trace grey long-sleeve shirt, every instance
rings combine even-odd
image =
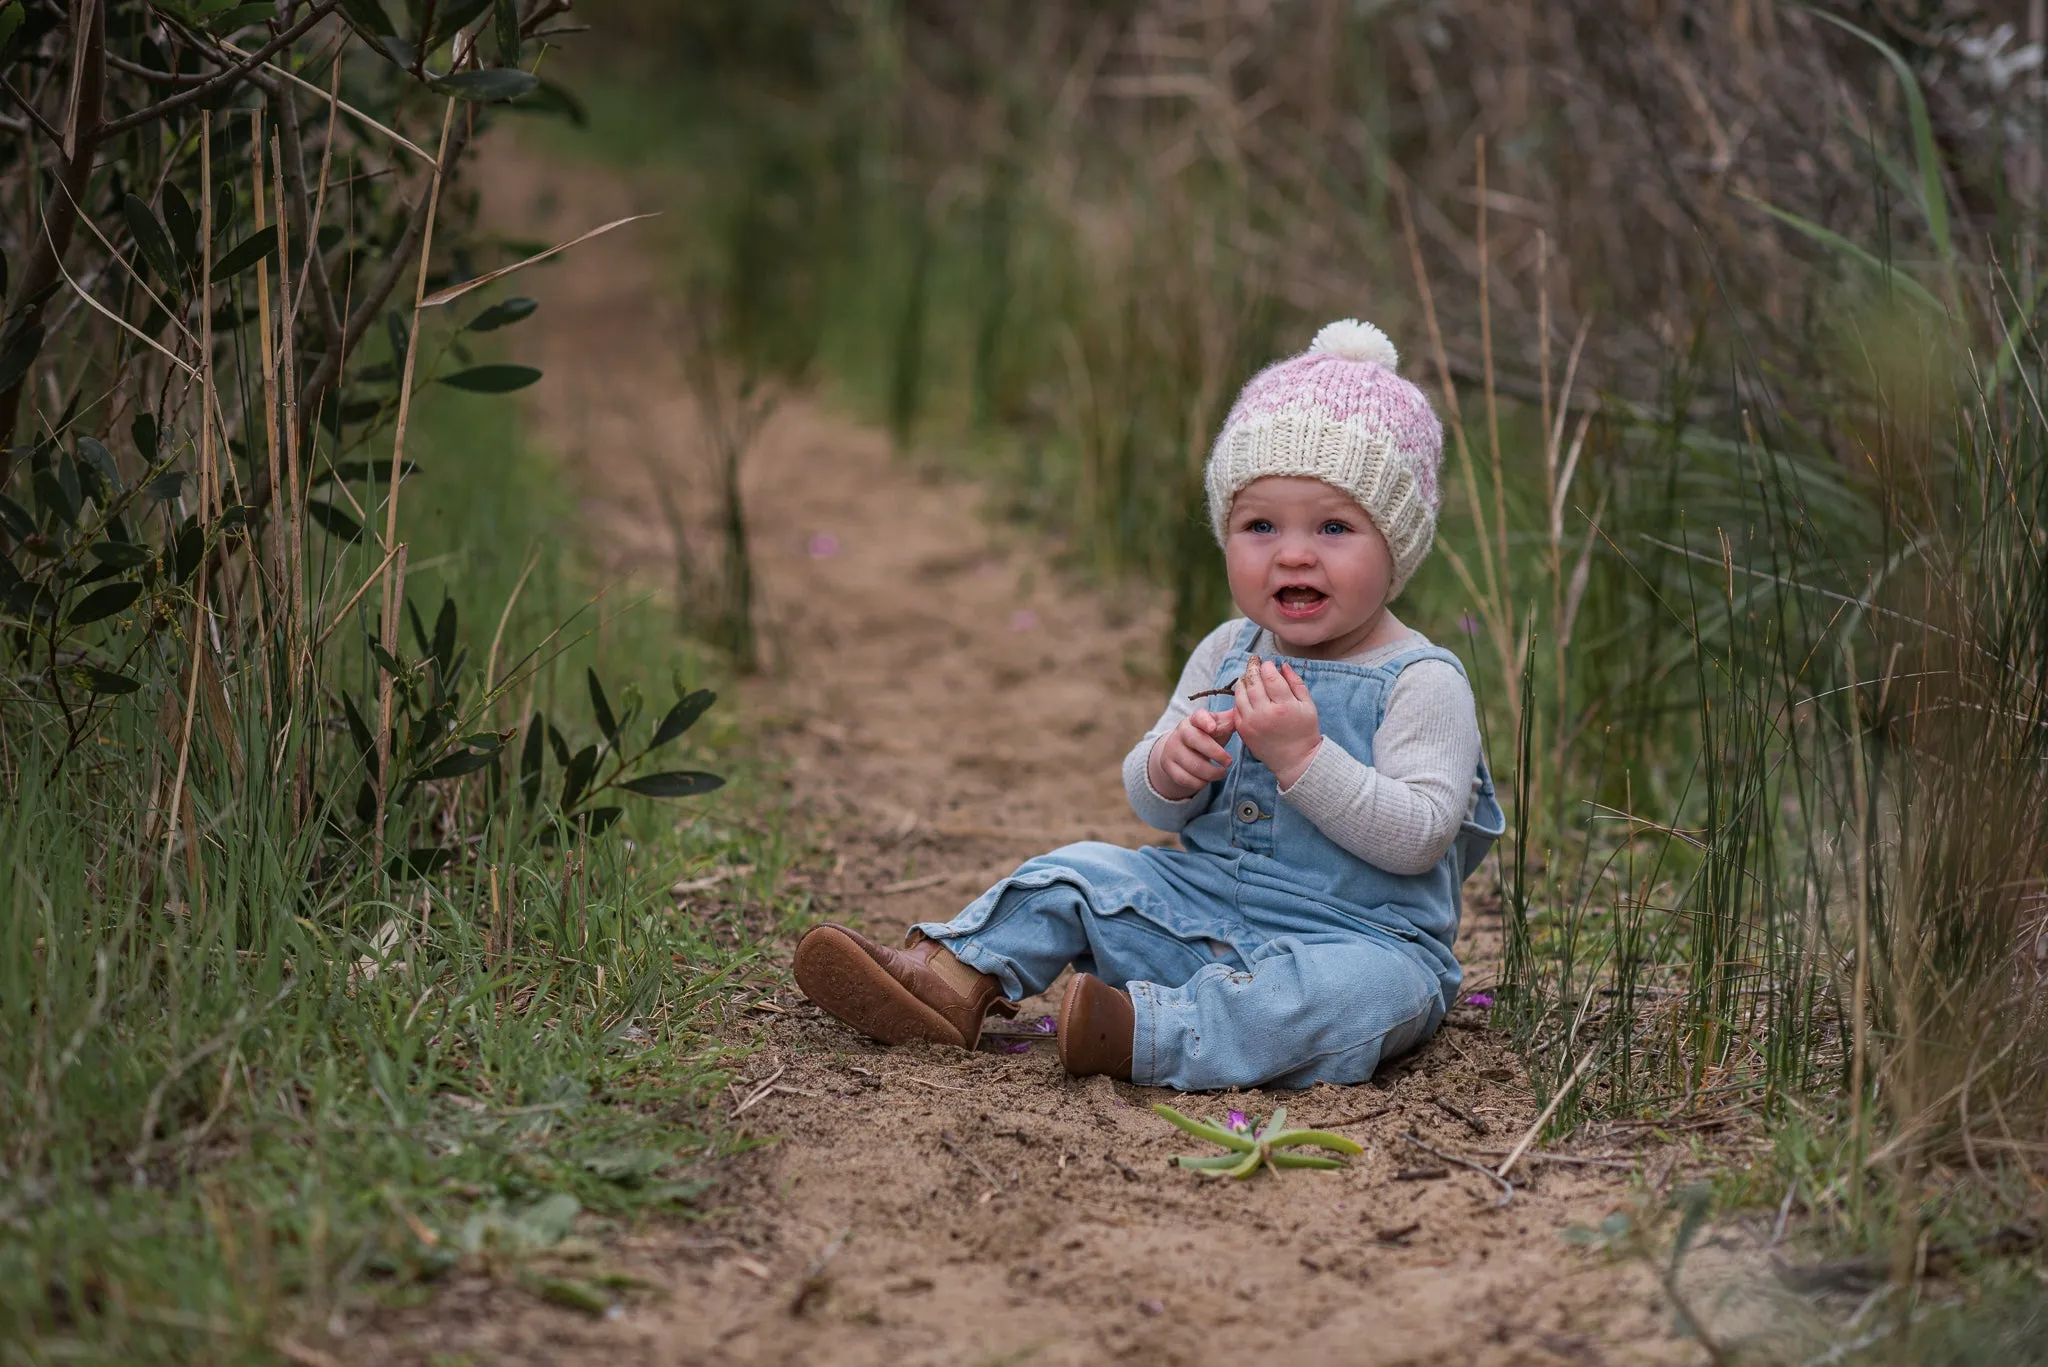
[[[1365,764],[1326,737],[1300,778],[1279,795],[1340,847],[1382,870],[1406,876],[1425,872],[1441,860],[1476,801],[1480,740],[1473,695],[1464,674],[1445,661],[1424,659],[1408,666],[1398,675],[1373,742],[1376,764]],[[1150,783],[1148,765],[1152,746],[1197,708],[1186,695],[1212,686],[1218,669],[1243,628],[1243,619],[1233,619],[1210,633],[1192,653],[1164,713],[1124,758],[1123,775],[1131,806],[1140,819],[1156,829],[1177,833],[1203,808],[1206,792],[1176,803],[1159,794]],[[1401,640],[1350,657],[1347,662],[1370,668],[1429,642],[1413,631]],[[1263,656],[1283,654],[1263,630],[1252,651]]]

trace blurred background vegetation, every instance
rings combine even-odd
[[[684,214],[671,228],[688,286],[715,303],[724,353],[741,373],[811,383],[890,430],[906,454],[997,478],[1008,512],[1051,530],[1083,573],[1147,578],[1173,597],[1161,675],[1230,607],[1199,505],[1206,444],[1240,383],[1333,317],[1366,316],[1388,328],[1450,428],[1440,549],[1403,604],[1404,617],[1466,654],[1514,822],[1500,865],[1508,943],[1496,1014],[1517,1035],[1559,1134],[1593,1117],[1694,1124],[1760,1118],[1777,1139],[1770,1160],[1727,1178],[1725,1196],[1804,1216],[1904,1276],[1927,1245],[1969,1252],[2011,1221],[2035,1247],[2048,1116],[2048,902],[2043,902],[2044,502],[2040,236],[2044,195],[2043,7],[2037,3],[1523,3],[1159,0],[1021,7],[850,0],[843,4],[590,4],[615,80],[584,85],[596,142]]]
[[[1908,1315],[1860,1349],[1906,1361],[2012,1361],[2042,1341],[2037,1273],[1997,1280],[1994,1254],[2037,1254],[2048,1130],[2047,786],[2048,544],[2040,242],[2045,187],[2042,0],[1554,0],[1135,0],[1007,6],[921,0],[427,0],[245,5],[0,4],[8,141],[0,155],[8,678],[2,695],[0,1147],[0,1306],[23,1335],[127,1358],[232,1342],[258,1356],[366,1277],[408,1288],[437,1273],[412,1222],[502,1250],[545,1247],[574,1209],[686,1208],[695,1165],[722,1143],[698,1106],[723,1075],[702,1011],[802,904],[767,892],[788,855],[745,791],[658,809],[657,796],[709,790],[701,770],[619,766],[753,652],[739,480],[756,396],[802,385],[889,429],[905,456],[984,476],[1085,575],[1147,579],[1173,600],[1160,675],[1231,608],[1199,502],[1206,443],[1241,382],[1337,316],[1378,321],[1447,419],[1441,546],[1400,611],[1468,659],[1514,826],[1498,860],[1507,956],[1493,995],[1561,1134],[1590,1119],[1769,1126],[1767,1157],[1729,1171],[1719,1196],[1796,1217],[1906,1283],[1932,1259],[1987,1268],[1981,1331]],[[417,311],[409,303],[540,248],[479,233],[464,158],[473,130],[532,112],[521,136],[630,169],[668,238],[701,382],[740,415],[710,439],[731,476],[697,641],[615,614],[550,538],[558,495],[494,394],[533,378],[495,358],[496,332],[533,312],[511,282]],[[681,860],[756,867],[759,887],[721,922],[672,917],[653,872]],[[83,223],[56,273],[37,233],[69,213]],[[451,187],[417,277],[436,160]],[[71,112],[104,99],[82,158]],[[639,776],[651,795],[589,796]]]

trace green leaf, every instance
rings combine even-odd
[[[68,624],[75,626],[96,622],[122,612],[134,603],[142,594],[143,586],[133,580],[105,585],[89,593],[75,605],[67,619]]]
[[[75,527],[79,511],[77,504],[52,469],[36,470],[31,479],[31,486],[41,507],[47,512],[53,513],[67,524]]]
[[[1274,1152],[1268,1155],[1268,1160],[1275,1168],[1334,1170],[1348,1168],[1348,1163],[1341,1159],[1291,1153]]]
[[[170,238],[147,204],[135,194],[129,193],[123,200],[124,214],[141,255],[152,271],[165,283],[175,285],[180,278]]]
[[[0,52],[4,50],[25,17],[25,3],[13,3],[0,8]],[[4,294],[4,271],[0,271],[0,294]],[[501,4],[508,4],[511,0],[500,0]]]
[[[467,775],[487,767],[496,758],[496,751],[480,753],[469,750],[457,750],[411,775],[407,781],[411,783],[428,782]]]
[[[444,676],[451,672],[456,642],[457,623],[457,610],[451,598],[444,597],[444,601],[438,613],[430,652],[439,665]]]
[[[1234,1166],[1228,1170],[1226,1175],[1241,1180],[1254,1174],[1267,1160],[1266,1154],[1255,1145],[1250,1151],[1246,1152]]]
[[[1677,1270],[1712,1209],[1712,1186],[1707,1183],[1692,1183],[1674,1193],[1673,1203],[1683,1207],[1682,1219],[1674,1240],[1671,1265],[1673,1272]]]
[[[189,271],[196,268],[199,260],[198,243],[199,221],[190,201],[176,184],[167,182],[162,190],[163,218],[181,265]]]
[[[578,816],[578,823],[589,836],[600,835],[618,820],[623,815],[623,809],[615,805],[593,809]]]
[[[26,538],[35,534],[37,527],[36,519],[17,502],[4,494],[0,494],[0,524],[16,539]]]
[[[708,690],[698,690],[681,697],[663,718],[656,731],[650,749],[658,749],[686,733],[716,700],[716,694]]]
[[[592,744],[579,751],[567,763],[560,807],[565,812],[571,811],[581,797],[595,770],[598,758],[598,747]]]
[[[1153,1105],[1153,1112],[1190,1134],[1239,1152],[1251,1150],[1256,1147],[1249,1137],[1196,1120],[1163,1103]]]
[[[157,502],[167,502],[178,497],[189,476],[186,472],[173,470],[164,472],[152,479],[145,489],[146,496]]]
[[[430,82],[431,87],[439,93],[474,102],[501,102],[529,94],[539,86],[538,78],[527,72],[513,68],[488,68],[457,72]]]
[[[474,332],[484,332],[493,331],[524,319],[536,311],[538,307],[538,300],[525,296],[513,296],[491,306],[480,313],[466,325],[467,330]]]
[[[306,514],[332,536],[345,543],[352,543],[361,539],[365,530],[350,514],[331,504],[320,501],[308,501],[305,506]]]
[[[139,455],[145,464],[153,466],[158,461],[159,429],[154,415],[145,410],[137,413],[131,425],[130,434]]]
[[[76,447],[79,458],[88,467],[99,474],[113,492],[117,494],[123,490],[118,468],[110,452],[100,441],[89,436],[82,436],[77,439]]]
[[[1269,1146],[1275,1148],[1309,1145],[1325,1148],[1341,1153],[1355,1155],[1363,1152],[1362,1146],[1346,1137],[1329,1132],[1314,1130],[1291,1130],[1275,1135],[1266,1140]]]
[[[376,767],[376,747],[371,731],[347,691],[343,690],[341,694],[345,715],[352,737],[364,762],[374,774]]]
[[[520,40],[519,20],[516,0],[494,0],[494,25],[499,61],[506,66],[516,66],[519,60]]]
[[[699,795],[713,791],[723,786],[725,781],[721,776],[699,771],[664,771],[635,778],[620,785],[623,789],[641,796],[657,798],[679,798]]]
[[[546,78],[540,78],[537,91],[511,106],[514,112],[563,117],[579,129],[588,125],[588,114],[583,104],[570,90]]]
[[[586,669],[587,685],[595,717],[602,733],[609,742],[616,743],[618,727],[601,683],[593,669]]]
[[[238,5],[209,20],[206,25],[212,32],[224,35],[242,27],[275,17],[277,10],[275,4],[267,0],[256,0],[256,2]]]
[[[126,675],[110,671],[86,663],[75,663],[65,667],[64,671],[73,681],[93,694],[105,696],[123,695],[134,692],[141,687],[140,681]]]
[[[395,309],[385,314],[386,331],[390,346],[393,366],[392,379],[397,377],[399,367],[403,366],[410,344],[410,330],[405,321]]]
[[[340,8],[352,24],[362,33],[371,37],[395,37],[397,32],[379,0],[341,0]]]
[[[476,366],[441,378],[442,383],[458,389],[476,393],[494,394],[512,392],[529,386],[542,378],[542,372],[534,367],[501,363]]]
[[[1200,1157],[1176,1156],[1173,1161],[1177,1166],[1198,1171],[1215,1172],[1227,1172],[1239,1165],[1242,1160],[1239,1154],[1234,1152]]]
[[[152,561],[156,556],[148,547],[129,542],[102,541],[91,544],[90,550],[94,557],[104,565],[121,570],[137,568]]]
[[[528,726],[522,753],[519,783],[524,804],[529,811],[536,805],[540,794],[545,747],[545,719],[537,710]]]
[[[1814,15],[1861,39],[1881,54],[1893,69],[1905,95],[1921,185],[1921,206],[1933,241],[1945,266],[1953,262],[1953,249],[1939,156],[1924,95],[1912,69],[1895,49],[1871,33],[1839,17],[1816,9]]]
[[[1761,210],[1817,242],[1833,250],[1937,312],[1943,311],[1943,306],[1932,292],[1894,265],[1877,257],[1866,249],[1822,226],[1746,193],[1737,191],[1739,196]]]
[[[546,1302],[595,1316],[603,1316],[611,1310],[613,1302],[611,1297],[588,1283],[570,1278],[541,1276],[534,1278],[531,1283],[535,1295]]]
[[[423,35],[423,47],[430,46],[453,37],[491,6],[494,0],[444,0],[435,12],[431,35]]]
[[[276,252],[277,238],[275,224],[258,230],[233,247],[214,264],[213,279],[217,283],[240,273],[267,259]]]
[[[0,346],[0,393],[13,388],[34,362],[41,349],[45,330],[40,322],[23,329],[11,340]]]

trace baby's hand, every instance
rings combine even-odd
[[[1213,712],[1204,710],[1191,713],[1153,745],[1148,761],[1148,776],[1155,791],[1172,802],[1190,799],[1222,774],[1231,761],[1224,747],[1236,728],[1234,711]]]
[[[1250,659],[1235,688],[1236,706],[1233,710],[1237,732],[1242,736],[1246,750],[1273,770],[1280,788],[1290,788],[1307,768],[1322,740],[1317,711],[1307,686],[1288,665]]]

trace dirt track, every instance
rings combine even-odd
[[[543,1306],[513,1288],[470,1283],[356,1341],[375,1357],[418,1362],[452,1350],[475,1362],[975,1364],[1185,1363],[1255,1353],[1287,1364],[1699,1362],[1641,1269],[1576,1251],[1558,1237],[1568,1222],[1595,1223],[1627,1199],[1627,1169],[1538,1163],[1522,1170],[1510,1205],[1476,1174],[1398,1181],[1397,1172],[1440,1165],[1399,1136],[1469,1155],[1507,1148],[1534,1116],[1515,1060],[1468,1007],[1427,1047],[1364,1087],[1194,1100],[1191,1110],[1267,1112],[1281,1100],[1299,1120],[1343,1129],[1368,1150],[1350,1170],[1216,1183],[1168,1167],[1168,1155],[1200,1148],[1148,1113],[1157,1091],[1063,1076],[1047,1044],[1013,1055],[870,1046],[785,991],[764,1023],[744,1099],[772,1080],[741,1121],[781,1140],[737,1162],[718,1197],[728,1213],[708,1227],[658,1228],[621,1242],[618,1260],[661,1289],[606,1322]],[[1124,808],[1116,762],[1161,702],[1154,675],[1161,606],[1133,590],[1090,591],[1051,570],[1043,545],[991,528],[980,489],[923,475],[892,458],[882,437],[802,403],[778,417],[753,460],[749,487],[773,666],[742,706],[779,746],[825,841],[845,854],[821,900],[879,934],[950,912],[1024,856],[1071,838],[1158,839]],[[521,357],[545,368],[528,431],[568,462],[595,542],[618,569],[663,574],[671,549],[640,451],[680,479],[695,465],[686,389],[663,330],[649,249],[623,233],[531,278],[547,325],[520,336]],[[635,205],[632,190],[598,171],[545,164],[502,144],[489,151],[501,222],[557,236]],[[1498,922],[1470,913],[1461,956],[1485,981]],[[535,205],[572,206],[537,224]]]

